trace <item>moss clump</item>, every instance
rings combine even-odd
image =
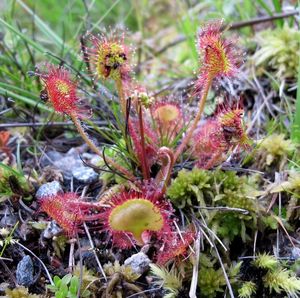
[[[273,297],[277,294],[283,295],[279,297],[285,297],[286,294],[290,297],[299,297],[300,291],[300,280],[294,273],[290,268],[286,268],[287,264],[286,262],[282,262],[277,259],[273,256],[266,253],[263,253],[258,255],[252,262],[252,269],[255,273],[252,278],[252,280],[243,281],[242,287],[238,290],[239,294],[239,297],[243,298],[252,297],[250,293],[264,293],[269,297]]]
[[[7,295],[4,297],[13,298],[37,298],[41,297],[40,295],[32,294],[30,294],[27,288],[23,286],[20,286],[13,289],[8,289],[10,288],[5,289],[5,293]]]
[[[226,282],[221,268],[217,268],[216,270],[215,266],[216,260],[212,260],[204,254],[200,256],[200,267],[198,280],[198,284],[200,291],[201,295],[199,296],[203,297],[212,298],[216,297],[218,293],[223,292],[224,292],[224,287],[226,284]]]
[[[299,57],[300,53],[300,49],[298,43],[300,39],[300,32],[296,28],[292,28],[286,25],[282,28],[278,28],[272,31],[268,30],[261,32],[257,35],[257,41],[260,48],[253,56],[253,61],[255,61],[256,66],[262,66],[265,68],[269,67],[275,71],[276,77],[280,79],[285,78],[296,78],[298,70]]]
[[[130,266],[120,265],[121,264],[117,261],[116,261],[113,263],[110,262],[104,265],[104,269],[105,273],[109,276],[113,276],[116,273],[121,273],[125,280],[129,282],[133,282],[139,278],[141,276],[138,274],[133,272]]]
[[[163,286],[163,289],[168,293],[163,297],[166,298],[172,298],[179,297],[179,292],[181,288],[182,290],[183,284],[183,278],[174,265],[171,269],[172,270],[168,270],[164,267],[153,264],[150,264],[151,272],[151,273],[158,279],[153,282],[159,287]]]
[[[200,190],[200,194],[203,198],[204,193],[212,199],[213,198],[213,194],[210,189],[212,188],[210,183],[211,179],[209,172],[205,170],[202,170],[195,168],[191,171],[183,170],[178,173],[178,177],[174,180],[169,188],[168,187],[167,194],[168,196],[175,205],[179,208],[183,208],[187,205],[192,206],[195,202],[196,197],[194,188],[192,187],[196,187]]]
[[[203,203],[213,205],[211,204],[221,205],[221,203],[227,203],[229,206],[242,208],[242,206],[253,210],[253,202],[246,197],[246,186],[248,191],[251,185],[247,184],[247,179],[244,177],[240,177],[234,172],[227,172],[219,170],[213,171],[209,171],[195,168],[191,171],[182,170],[178,173],[178,177],[174,180],[168,189],[167,194],[173,203],[179,208],[183,208],[186,206],[192,206]]]
[[[213,171],[209,171],[195,168],[191,171],[182,170],[178,176],[172,183],[167,192],[167,194],[172,202],[179,208],[186,208],[203,207],[204,209],[200,209],[206,221],[218,235],[224,238],[228,242],[232,241],[236,236],[240,235],[245,242],[246,240],[246,227],[254,228],[256,224],[256,213],[258,209],[255,197],[257,192],[253,183],[246,177],[240,177],[234,172],[227,172],[219,170]],[[233,210],[229,208],[239,208],[244,210],[244,213]],[[220,212],[218,207],[227,208],[226,212]],[[212,209],[209,211],[205,210],[208,206]]]
[[[242,298],[249,298],[253,297],[253,296],[256,292],[256,284],[253,282],[250,281],[248,282],[243,283],[242,287],[238,290],[239,296],[237,297]]]
[[[267,137],[261,141],[258,145],[259,147],[255,155],[255,167],[259,169],[265,170],[272,166],[272,167],[276,167],[281,170],[287,162],[287,160],[291,155],[295,149],[295,144],[293,144],[291,140],[285,138],[285,134],[274,134]]]

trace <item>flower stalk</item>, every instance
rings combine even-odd
[[[150,179],[149,167],[148,166],[146,154],[145,145],[145,138],[143,121],[142,108],[141,104],[139,103],[138,102],[137,108],[139,120],[139,126],[141,139],[141,143],[142,153],[141,151],[142,158],[141,165],[143,174],[143,178],[146,180]]]
[[[201,98],[199,102],[198,109],[197,113],[191,127],[174,154],[174,161],[176,161],[188,144],[191,139],[196,128],[201,118],[205,105],[210,88],[212,84],[213,78],[214,77],[209,76],[207,81],[202,92]]]
[[[119,98],[120,102],[121,109],[124,119],[126,119],[127,110],[126,106],[126,101],[124,93],[123,83],[121,78],[119,78],[115,80],[115,82]]]

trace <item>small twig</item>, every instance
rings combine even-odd
[[[17,285],[17,282],[15,276],[11,271],[8,266],[7,266],[3,260],[3,258],[0,258],[0,263],[4,268],[5,271],[9,273],[10,277],[14,284],[15,285]]]
[[[76,240],[77,239],[70,239],[69,241],[70,245],[69,258],[68,267],[70,272],[72,272],[75,264],[74,259],[74,251]]]
[[[234,211],[241,212],[241,213],[246,215],[249,214],[249,211],[245,209],[239,208],[230,207],[222,206],[211,207],[199,206],[193,206],[194,208],[199,209],[215,210],[224,211]]]
[[[257,242],[258,230],[256,230],[255,233],[254,237],[253,252],[253,256],[257,255],[256,254],[256,248]]]
[[[2,257],[0,257],[0,260],[13,262],[13,259]]]
[[[83,223],[84,228],[90,243],[90,245],[92,249],[94,255],[97,263],[102,274],[105,280],[106,282],[107,280],[107,278],[102,266],[96,252],[94,244],[90,234],[87,226],[86,223]]]
[[[254,173],[262,175],[264,175],[264,172],[252,169],[240,168],[242,167],[236,167],[232,166],[222,165],[221,168],[222,170],[229,171],[243,172],[248,173]]]
[[[279,244],[280,240],[280,230],[277,226],[276,237],[276,257],[279,257],[280,255],[280,249]],[[282,217],[281,207],[281,192],[279,192],[278,197],[278,216],[281,220]],[[282,179],[281,178],[281,174],[279,172],[275,172],[275,182],[276,184],[280,184]]]
[[[299,15],[299,11],[297,10],[293,10],[289,12],[278,13],[280,14],[275,14],[271,16],[266,16],[262,17],[254,18],[250,20],[242,21],[234,23],[230,26],[229,30],[233,30],[242,28],[243,27],[251,26],[262,23],[276,20],[290,17],[294,16]]]
[[[195,243],[195,258],[193,266],[193,273],[190,287],[189,296],[191,298],[197,298],[196,293],[198,281],[199,268],[200,250],[200,241],[201,235],[199,231],[197,234],[197,237]]]
[[[0,124],[0,128],[5,128],[24,127],[40,127],[44,126],[46,127],[50,126],[53,127],[68,126],[72,126],[75,124],[71,121],[66,121],[64,122],[51,122],[47,123],[43,122],[25,123],[4,123]],[[107,125],[107,121],[93,121],[92,124],[102,125],[106,126]],[[105,130],[105,127],[104,128]]]
[[[29,207],[24,203],[22,198],[19,199],[19,205],[20,203],[21,207],[23,207],[28,213],[33,214],[35,213],[35,211]]]
[[[217,248],[216,245],[214,248],[217,255],[217,257],[218,259],[223,272],[224,276],[229,292],[231,298],[235,298],[230,282],[227,274],[223,263]]]

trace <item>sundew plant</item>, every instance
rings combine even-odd
[[[220,164],[235,150],[250,147],[243,123],[243,110],[238,101],[232,105],[233,100],[226,100],[218,109],[216,115],[203,124],[200,123],[207,97],[212,85],[225,78],[229,80],[237,76],[241,62],[241,54],[235,47],[236,39],[225,38],[221,21],[214,21],[206,24],[199,31],[197,38],[200,65],[197,79],[189,96],[197,103],[197,111],[195,115],[186,116],[183,107],[173,98],[156,98],[147,92],[147,87],[134,79],[133,67],[131,64],[132,50],[126,43],[126,38],[123,32],[113,31],[106,35],[98,35],[90,33],[86,35],[86,50],[83,58],[88,66],[89,74],[94,80],[113,81],[118,95],[120,108],[116,115],[119,126],[111,130],[110,134],[115,134],[119,131],[119,143],[112,145],[120,148],[110,157],[90,137],[84,127],[84,121],[91,116],[93,108],[87,109],[82,103],[78,93],[79,82],[72,78],[72,73],[62,65],[55,65],[45,62],[37,66],[35,73],[40,79],[43,86],[41,97],[51,105],[57,113],[65,114],[73,121],[78,132],[91,150],[103,160],[105,168],[124,179],[121,191],[115,192],[107,202],[109,206],[105,207],[95,204],[94,208],[99,211],[98,217],[106,231],[113,236],[112,240],[115,246],[128,247],[135,245],[144,245],[149,237],[154,233],[157,240],[165,243],[173,234],[177,242],[176,231],[173,222],[177,220],[170,204],[164,195],[176,168],[184,159],[190,160],[196,167],[209,169]],[[84,220],[86,207],[76,209],[76,220],[68,219],[67,211],[59,213],[58,209],[65,208],[67,204],[76,205],[76,201],[58,197],[41,202],[42,209],[59,222],[73,221],[75,225]],[[73,229],[65,223],[61,225],[69,231]],[[65,202],[62,206],[59,201]]]
[[[50,59],[32,63],[33,67],[25,72],[26,80],[33,81],[40,91],[34,91],[47,111],[47,121],[61,118],[59,143],[63,145],[75,135],[83,145],[69,150],[44,149],[40,160],[36,155],[39,142],[44,136],[39,129],[37,138],[30,136],[33,145],[26,152],[38,167],[23,171],[19,153],[22,140],[16,146],[16,159],[10,146],[14,132],[0,131],[0,156],[5,158],[0,167],[0,192],[7,207],[5,215],[20,206],[19,221],[15,226],[25,240],[27,235],[37,235],[40,231],[38,245],[30,250],[13,238],[8,229],[0,229],[0,266],[5,253],[16,246],[30,255],[36,262],[27,263],[33,281],[26,283],[20,277],[23,261],[18,262],[16,288],[4,287],[11,298],[21,293],[41,292],[40,287],[50,290],[56,297],[192,297],[278,297],[283,294],[295,298],[300,292],[300,282],[296,274],[299,256],[296,232],[291,236],[299,218],[299,161],[296,157],[298,148],[284,133],[268,135],[264,140],[258,140],[267,124],[261,125],[257,130],[252,127],[270,115],[263,115],[268,108],[271,115],[281,112],[282,106],[275,109],[261,86],[253,89],[260,79],[255,72],[256,65],[246,59],[254,50],[241,45],[237,36],[232,35],[223,21],[216,19],[200,24],[194,37],[199,63],[191,78],[187,79],[182,93],[157,90],[138,74],[149,69],[135,65],[138,53],[135,49],[136,36],[125,30],[110,28],[99,33],[97,24],[78,38],[77,44],[67,49],[73,62],[68,62],[68,56],[44,55]],[[94,175],[92,180],[73,174],[78,164],[85,172]],[[256,108],[255,95],[244,100],[248,90],[263,99],[263,106]],[[154,70],[149,70],[148,76],[159,84],[164,79]],[[271,72],[261,71],[265,77],[261,81],[275,79]],[[282,251],[291,251],[292,257],[280,259]],[[98,127],[95,118],[100,115],[106,124]],[[75,164],[69,178],[65,173],[71,168],[68,162]],[[111,101],[104,96],[105,89],[111,91]],[[64,129],[66,123],[71,126],[72,133]],[[280,96],[286,99],[283,83]],[[48,277],[40,278],[41,267]],[[293,95],[293,86],[285,92]],[[41,257],[36,256],[36,250],[41,250]],[[31,286],[41,279],[37,288]],[[60,159],[67,164],[58,166]],[[247,83],[240,81],[248,75]],[[289,107],[295,103],[286,101]],[[266,238],[271,241],[262,245]],[[45,161],[47,154],[51,162]]]

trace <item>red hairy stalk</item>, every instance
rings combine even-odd
[[[202,89],[202,95],[200,101],[199,100],[198,110],[191,127],[189,129],[186,135],[183,139],[181,143],[177,149],[174,156],[174,160],[176,161],[183,151],[189,142],[201,118],[204,108],[206,101],[207,96],[212,82],[211,78],[210,80],[206,81],[206,83],[204,89],[203,91]]]
[[[103,35],[96,36],[92,35],[88,35],[92,43],[92,47],[86,49],[86,53],[88,53],[88,62],[92,64],[94,75],[101,79],[111,79],[115,81],[120,101],[121,108],[124,118],[126,114],[126,101],[124,93],[124,84],[127,84],[130,79],[130,74],[131,68],[129,62],[129,51],[128,47],[124,44],[124,33],[120,34],[112,33],[110,37]]]
[[[158,141],[157,137],[154,131],[150,128],[147,122],[143,119],[144,144],[145,155],[143,155],[142,141],[139,127],[140,125],[138,119],[130,118],[128,124],[129,129],[129,133],[133,143],[134,150],[141,167],[142,167],[143,158],[147,159],[147,167],[149,172],[151,166],[155,163],[157,157],[158,145],[157,147]]]
[[[137,108],[139,122],[139,126],[141,142],[141,155],[142,159],[141,161],[143,176],[145,180],[151,179],[150,178],[150,171],[147,160],[146,156],[145,143],[144,125],[143,120],[143,114],[142,107],[140,103],[138,103]]]
[[[195,130],[203,112],[208,93],[214,79],[224,77],[232,78],[237,73],[240,62],[239,56],[235,50],[232,40],[224,39],[222,35],[221,28],[222,22],[216,21],[217,22],[212,22],[203,27],[198,36],[198,46],[199,52],[202,57],[202,64],[199,73],[198,79],[195,86],[195,94],[200,97],[197,113],[193,122],[181,144],[176,151],[175,156],[175,161],[183,151],[189,142]]]
[[[70,237],[75,237],[76,233],[80,231],[79,227],[84,221],[93,219],[93,217],[89,217],[89,209],[91,206],[89,203],[85,204],[86,203],[81,201],[77,194],[73,193],[66,193],[64,194],[56,194],[58,195],[44,197],[39,200],[40,206],[42,211],[46,212],[52,219],[56,221],[59,225]]]
[[[83,128],[81,124],[79,119],[83,114],[78,105],[79,100],[76,95],[77,85],[74,81],[71,80],[71,75],[66,69],[54,66],[55,65],[48,64],[44,65],[48,68],[47,72],[42,72],[38,74],[44,83],[45,87],[43,94],[44,98],[50,101],[57,112],[61,112],[69,115],[79,133],[91,150],[103,158],[103,154],[91,140]],[[134,179],[133,175],[127,170],[118,164],[113,160],[109,158],[106,158],[106,161],[110,164],[116,169],[129,178]]]
[[[83,111],[79,109],[78,105],[79,101],[76,94],[77,87],[77,83],[71,80],[71,75],[66,69],[49,64],[45,64],[47,71],[41,72],[37,74],[41,78],[45,85],[45,88],[42,92],[44,99],[49,100],[52,104],[55,110],[55,111],[67,114],[69,115],[79,133],[91,150],[103,158],[103,154],[91,140],[83,128],[79,119],[84,115]],[[117,170],[123,174],[127,177],[133,180],[134,176],[126,169],[118,164],[113,160],[109,158],[106,158],[106,161],[110,164]]]
[[[243,124],[243,118],[244,112],[242,108],[235,107],[237,108],[222,108],[214,118],[208,120],[200,127],[198,132],[193,136],[193,147],[192,145],[193,156],[199,161],[195,164],[199,167],[208,169],[222,162],[230,150],[237,146],[247,149],[249,148],[249,140],[246,134],[244,125]]]
[[[188,232],[182,232],[182,237],[177,233],[174,232],[170,234],[169,238],[164,244],[160,250],[157,255],[157,263],[160,265],[164,265],[170,261],[176,260],[181,258],[182,257],[186,257],[189,249],[189,246],[193,243],[194,239],[195,233],[191,231],[186,231]]]
[[[46,68],[39,70],[37,74],[40,78],[44,84],[44,90],[41,91],[41,98],[47,102],[49,101],[52,105],[55,111],[59,113],[63,113],[68,115],[73,114],[80,118],[87,117],[89,116],[89,111],[80,107],[80,101],[77,95],[77,82],[72,79],[69,71],[62,67],[60,67],[50,64],[46,64],[40,68]]]

